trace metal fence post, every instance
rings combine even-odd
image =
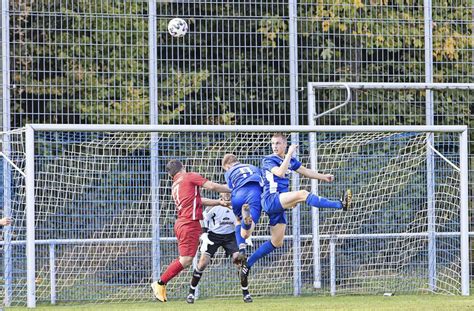
[[[290,99],[291,125],[299,125],[298,114],[298,98],[297,94],[298,78],[297,36],[297,1],[293,0],[289,0],[289,45],[290,87]],[[300,226],[300,219],[301,215],[299,203],[292,211],[293,246],[294,291],[294,295],[297,296],[301,294],[301,288],[302,284],[301,275],[301,249]],[[297,174],[293,174],[292,181],[295,189],[299,189],[299,178]],[[291,142],[294,144],[298,144],[299,138],[299,134],[295,133],[291,135]]]
[[[158,139],[156,133],[151,133],[150,158],[150,186],[152,217],[151,221],[152,225],[152,277],[153,281],[158,281],[161,269],[160,264],[161,255],[160,242],[160,231],[159,214],[160,208],[159,199],[160,171],[159,166]],[[149,121],[151,125],[156,125],[158,121],[157,77],[157,52],[156,48],[157,42],[156,5],[156,1],[150,0],[148,3],[148,25],[149,63],[149,96],[150,100],[149,113]]]
[[[2,130],[5,132],[9,131],[11,128],[10,103],[10,39],[9,35],[10,31],[9,4],[9,0],[2,0],[1,9],[1,19],[2,29],[1,33],[2,77]],[[3,228],[5,245],[3,250],[4,254],[4,277],[5,281],[4,294],[4,303],[8,308],[11,304],[12,296],[12,247],[11,243],[12,235],[12,226],[6,226]],[[3,213],[0,217],[12,217],[11,202],[12,189],[11,188],[11,181],[12,173],[10,164],[3,159]],[[10,157],[11,152],[10,135],[6,133],[2,136],[2,152],[6,157]]]
[[[434,164],[433,151],[428,147],[426,151],[427,171],[427,211],[428,233],[428,264],[429,286],[431,290],[436,290],[436,224],[435,203],[434,199],[435,187]],[[425,66],[425,83],[433,83],[433,68],[432,63],[433,59],[432,24],[432,11],[431,0],[424,0],[424,10]],[[433,94],[432,90],[426,89],[426,96],[425,110],[426,118],[426,125],[434,125],[434,117]],[[433,145],[433,136],[428,134],[429,135],[428,140],[429,144]]]

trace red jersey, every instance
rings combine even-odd
[[[178,212],[178,218],[182,218],[192,220],[203,220],[203,210],[199,186],[200,187],[209,180],[196,173],[186,172],[184,173],[178,173],[173,177],[172,193]]]

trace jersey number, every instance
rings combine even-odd
[[[242,174],[244,178],[246,178],[253,173],[251,169],[248,167],[242,167],[240,168],[239,169],[240,173]]]
[[[172,196],[175,202],[176,206],[178,210],[178,212],[181,208],[181,202],[179,200],[179,184],[177,184],[173,187],[172,188]]]

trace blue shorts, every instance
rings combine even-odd
[[[280,193],[274,193],[262,198],[262,205],[265,212],[269,217],[269,225],[274,226],[277,224],[287,224],[287,220],[286,211],[282,206],[279,197]]]
[[[251,216],[254,223],[257,224],[260,218],[262,208],[261,203],[261,199],[262,189],[259,183],[250,182],[232,192],[231,202],[233,211],[236,217],[242,220],[242,205],[246,203],[249,204]]]

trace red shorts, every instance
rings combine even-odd
[[[177,238],[178,244],[178,248],[179,256],[186,256],[193,257],[196,255],[199,244],[199,238],[202,231],[200,223],[198,220],[178,219],[175,224],[174,228],[175,234]]]

